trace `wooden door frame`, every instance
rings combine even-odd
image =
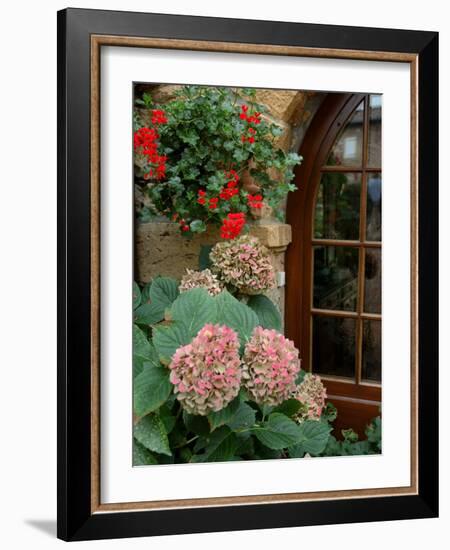
[[[298,189],[289,195],[287,206],[287,222],[292,228],[292,241],[288,248],[286,256],[285,333],[299,349],[303,368],[307,371],[311,371],[311,359],[310,355],[312,334],[310,316],[312,301],[312,264],[311,251],[313,232],[314,208],[320,180],[320,170],[324,166],[331,147],[340,131],[367,94],[330,93],[326,97],[313,119],[300,148],[304,161],[295,171],[295,179]],[[381,401],[381,390],[380,385],[358,384],[335,380],[329,377],[321,376],[324,380],[329,397],[344,414],[347,419],[353,416],[352,411],[359,411],[363,417],[359,420],[355,417],[353,426],[362,434],[368,420],[378,415]]]

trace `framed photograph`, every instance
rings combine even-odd
[[[434,517],[438,514],[437,210],[438,188],[438,34],[433,32],[349,27],[74,9],[58,12],[58,209],[59,270],[58,431],[58,535],[64,541]]]

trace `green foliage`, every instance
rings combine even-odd
[[[231,422],[235,416],[240,406],[240,401],[238,396],[226,407],[216,412],[210,413],[208,416],[208,420],[210,427],[212,433],[215,429]]]
[[[238,408],[232,418],[226,422],[226,425],[234,431],[242,431],[251,428],[255,424],[256,420],[256,413],[255,409],[245,402],[241,402]]]
[[[141,373],[145,362],[157,365],[159,364],[154,347],[147,338],[144,332],[135,324],[133,327],[133,376],[135,377]]]
[[[181,324],[185,327],[190,340],[194,338],[202,327],[206,324],[211,323],[215,323],[217,319],[217,304],[215,298],[209,295],[205,289],[201,288],[195,288],[188,292],[181,293],[175,301],[174,301],[170,310],[170,316],[172,320]]]
[[[254,329],[259,323],[258,318],[254,311],[244,304],[235,298],[227,291],[224,291],[214,298],[217,305],[217,322],[229,326],[238,333],[240,340],[243,345],[249,340]]]
[[[234,455],[239,443],[236,435],[228,426],[224,426],[214,431],[207,439],[207,443],[204,452],[198,455],[192,457],[191,462],[207,462],[226,461],[231,459]]]
[[[330,436],[325,449],[320,454],[320,456],[343,456],[366,455],[377,454],[381,453],[381,417],[376,417],[365,429],[366,440],[359,440],[358,434],[352,429],[341,430],[342,440],[337,440],[334,436]]]
[[[203,270],[211,267],[210,253],[213,246],[214,245],[201,245],[200,253],[199,258],[199,270]]]
[[[252,430],[254,434],[261,443],[270,449],[277,450],[289,447],[298,443],[300,439],[300,427],[292,420],[280,413],[274,413],[270,415],[268,420]]]
[[[149,414],[140,420],[134,427],[134,436],[138,442],[150,451],[157,453],[168,455],[172,455],[164,424],[158,414]]]
[[[319,455],[326,447],[332,427],[323,422],[311,420],[306,420],[299,425],[301,434],[300,437],[300,441],[289,449],[289,457],[294,458],[303,457],[307,453],[311,455]]]
[[[134,378],[133,391],[134,411],[137,416],[141,417],[156,410],[165,403],[171,393],[172,387],[169,381],[169,372],[167,368],[152,365],[151,363],[144,362],[142,371]]]
[[[152,165],[145,156],[137,152],[135,158],[137,181],[149,195],[154,212],[184,221],[188,235],[205,231],[208,224],[220,224],[229,212],[249,212],[246,191],[239,187],[239,193],[227,199],[220,200],[216,210],[198,202],[198,190],[205,191],[207,199],[217,197],[229,179],[228,172],[233,169],[241,176],[248,169],[260,187],[264,200],[276,210],[288,192],[296,188],[292,184],[294,166],[301,162],[301,157],[294,153],[287,153],[275,145],[276,138],[283,133],[283,129],[264,117],[265,108],[257,103],[255,90],[192,86],[183,86],[171,101],[162,106],[154,105],[148,93],[136,99],[135,129],[152,126],[151,122],[150,109],[158,108],[164,110],[168,122],[158,125],[158,154],[167,156],[164,180],[147,178]],[[254,118],[241,117],[243,104],[248,107],[247,115]],[[150,210],[146,206],[146,211],[142,213],[146,220],[151,216]]]
[[[140,303],[134,308],[134,322],[139,325],[143,326],[147,326],[155,324],[163,320],[167,308],[169,308],[178,295],[178,282],[174,279],[166,277],[158,277],[143,289],[140,296]],[[132,295],[135,296],[135,288]]]
[[[251,401],[245,390],[241,389],[238,396],[224,408],[207,416],[192,415],[183,410],[174,393],[169,377],[170,371],[168,367],[172,356],[179,347],[190,343],[205,324],[214,323],[226,325],[236,330],[242,343],[241,350],[262,318],[270,319],[273,312],[266,297],[256,296],[248,306],[225,291],[212,298],[204,289],[195,289],[179,294],[176,281],[166,278],[159,278],[139,289],[134,288],[133,298],[138,309],[147,304],[155,304],[166,320],[154,323],[150,326],[135,324],[133,328],[133,368],[134,372],[133,403],[135,415],[133,461],[134,465],[290,458],[300,458],[306,456],[325,456],[371,454],[381,452],[381,421],[378,417],[367,427],[365,440],[359,441],[356,433],[351,429],[343,430],[340,442],[331,434],[332,424],[336,417],[336,409],[331,403],[327,404],[320,419],[299,421],[297,415],[302,404],[291,397],[276,407],[260,406]],[[297,377],[297,384],[303,380],[304,371]]]
[[[141,301],[141,291],[139,287],[135,281],[133,284],[133,309],[135,309],[140,305]]]
[[[185,324],[180,322],[171,322],[167,324],[161,324],[154,327],[153,332],[153,343],[157,351],[159,358],[164,364],[168,364],[172,356],[178,348],[189,343],[193,339],[190,336]]]
[[[282,330],[282,321],[280,312],[276,305],[267,297],[261,294],[262,295],[255,295],[250,297],[247,304],[257,315],[259,320],[259,324],[265,328],[280,331]]]
[[[134,437],[133,442],[133,465],[136,466],[145,465],[158,464],[157,460],[153,454],[137,440]]]

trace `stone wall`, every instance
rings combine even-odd
[[[201,244],[213,244],[219,240],[217,230],[209,230],[206,234],[196,235],[190,240],[180,236],[178,225],[165,221],[156,221],[138,225],[136,229],[135,261],[136,279],[140,282],[146,282],[158,275],[165,275],[180,279],[186,268],[198,269],[198,260]],[[306,91],[258,89],[256,96],[256,101],[266,106],[268,110],[265,116],[285,130],[278,138],[277,146],[287,151],[298,151],[307,128],[326,94]],[[273,264],[278,274],[277,278],[279,287],[267,294],[284,312],[284,277],[285,251],[291,240],[291,227],[274,220],[267,210],[262,218],[252,223],[250,233],[258,237],[270,251]],[[173,98],[177,85],[147,85],[139,84],[136,90],[137,95],[147,90],[151,93],[156,103],[163,104]],[[137,203],[141,200],[137,194]]]
[[[198,269],[199,263],[199,254],[202,245],[214,245],[219,239],[218,230],[209,230],[202,234],[198,234],[191,238],[185,238],[181,235],[177,224],[163,221],[140,224],[136,227],[135,248],[136,258],[135,277],[138,282],[145,283],[159,275],[169,276],[180,280],[186,269]],[[269,249],[272,263],[277,273],[284,273],[284,261],[286,249],[291,240],[291,226],[286,224],[268,222],[263,224],[251,224],[250,233],[255,236]],[[266,294],[284,310],[284,292],[282,275],[278,275],[278,287]]]

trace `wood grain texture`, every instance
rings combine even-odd
[[[91,271],[91,482],[91,513],[98,514],[115,511],[156,510],[270,503],[322,500],[356,499],[366,497],[378,497],[410,495],[418,495],[417,469],[417,323],[415,315],[417,311],[417,191],[417,55],[406,53],[345,50],[220,42],[128,37],[92,34],[91,39]],[[100,496],[101,468],[100,442],[100,250],[100,49],[102,45],[129,47],[162,48],[167,49],[291,56],[405,62],[410,63],[412,68],[411,92],[412,96],[412,140],[411,144],[412,158],[412,192],[411,196],[412,216],[412,295],[413,304],[412,319],[412,348],[411,375],[412,379],[411,410],[412,417],[411,438],[412,463],[411,470],[411,485],[407,487],[318,492],[314,493],[292,493],[273,495],[241,496],[163,501],[129,502],[109,504],[101,503]],[[286,301],[293,300],[299,312],[302,307],[301,297],[287,294]],[[290,319],[289,332],[297,334],[302,326]],[[303,265],[297,265],[295,269],[291,269],[291,276],[298,277]],[[302,171],[312,170],[311,159],[307,159],[302,167]],[[289,247],[294,255],[301,244],[298,240]]]

